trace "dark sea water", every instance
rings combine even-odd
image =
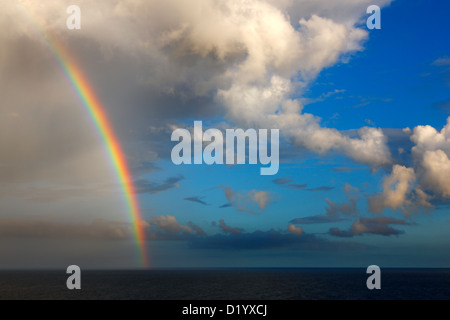
[[[381,290],[368,290],[366,286],[367,275],[364,269],[247,269],[239,270],[230,269],[226,270],[162,270],[140,271],[81,271],[81,290],[68,290],[66,286],[67,274],[63,271],[0,271],[0,299],[123,299],[180,300],[296,300],[367,299],[450,299],[450,269],[382,269],[381,278]]]

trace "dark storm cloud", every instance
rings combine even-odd
[[[275,248],[292,248],[302,250],[327,251],[363,249],[368,247],[354,242],[335,242],[309,234],[297,234],[283,230],[256,231],[249,233],[240,228],[228,226],[222,218],[219,222],[212,221],[211,226],[220,228],[224,233],[209,235],[206,234],[203,229],[191,222],[186,223],[186,225],[180,224],[174,216],[166,215],[168,216],[156,216],[149,219],[149,226],[146,230],[148,240],[173,241],[187,241],[191,249],[248,250],[259,250]]]
[[[9,150],[0,154],[0,181],[18,181],[55,180],[73,184],[97,183],[111,177],[111,172],[105,164],[104,147],[76,96],[48,49],[40,40],[25,36],[17,37],[3,37],[0,32],[0,42],[9,49],[0,55],[0,88],[2,99],[0,103],[0,150]],[[164,73],[155,71],[158,58],[147,57],[140,59],[121,50],[114,50],[87,31],[90,23],[95,23],[87,11],[83,16],[85,25],[82,31],[64,41],[67,48],[77,59],[93,90],[97,95],[126,153],[127,161],[133,174],[137,176],[159,170],[153,161],[170,157],[170,130],[157,132],[147,130],[151,126],[164,127],[183,119],[192,117],[201,118],[217,114],[221,110],[209,92],[198,95],[181,84],[172,90],[164,91],[157,80],[150,84],[148,78],[156,79],[155,75],[148,74],[150,69],[160,75]],[[15,22],[11,20],[11,28],[15,29]],[[144,141],[141,145],[136,141]]]
[[[3,185],[0,189],[0,197],[14,197],[19,198],[28,202],[46,203],[57,202],[61,202],[71,198],[95,197],[99,197],[111,194],[115,194],[115,184],[98,184],[94,186],[73,187],[47,186],[38,186],[40,187],[26,185],[20,186],[11,186],[7,188]]]
[[[386,236],[396,235],[397,236],[404,233],[404,231],[400,230],[390,227],[390,225],[410,225],[412,224],[404,220],[386,217],[378,217],[374,218],[362,218],[358,221],[354,222],[349,230],[342,230],[338,228],[331,228],[329,231],[330,234],[339,237],[352,237],[357,235],[370,234]]]
[[[179,188],[178,182],[184,179],[183,175],[179,175],[179,176],[167,178],[163,183],[151,182],[147,179],[140,179],[134,182],[135,190],[136,193],[141,194],[147,193],[152,194],[157,194],[161,192],[169,190],[173,188]]]
[[[7,237],[36,238],[78,239],[98,239],[117,240],[132,239],[132,226],[128,223],[116,222],[98,219],[88,224],[80,223],[67,223],[38,220],[0,219],[0,237]]]
[[[291,220],[290,223],[295,224],[314,224],[331,223],[343,221],[348,220],[346,219],[333,216],[321,215],[316,215],[314,216],[310,216],[298,218]]]
[[[38,41],[25,37],[3,39],[0,32],[1,47],[9,48],[0,54],[0,115],[0,177],[0,181],[18,183],[35,181],[76,185],[103,181],[112,174],[107,166],[99,164],[105,160],[104,149],[92,123],[87,120],[86,114],[57,64],[52,60],[47,48],[42,46]]]

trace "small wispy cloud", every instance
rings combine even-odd
[[[170,215],[164,216],[154,216],[149,219],[149,228],[147,228],[147,238],[151,240],[185,240],[191,237],[200,236],[205,236],[206,234],[203,229],[196,225],[192,222],[187,222],[186,225],[179,223],[175,217]]]
[[[299,226],[295,226],[294,224],[290,224],[288,227],[288,232],[295,235],[304,235],[304,230]]]
[[[326,201],[328,205],[329,206],[325,208],[328,216],[335,217],[342,215],[349,216],[356,216],[359,212],[358,207],[357,209],[356,199],[351,199],[347,202],[339,203],[331,201],[327,198],[326,197]]]
[[[273,180],[272,180],[275,184],[282,185],[292,182],[294,181],[289,179],[283,178],[278,178]]]
[[[227,199],[229,204],[235,207],[239,211],[254,214],[260,213],[257,211],[255,211],[255,204],[260,211],[264,211],[267,206],[273,199],[273,198],[270,192],[264,191],[252,190],[248,192],[238,192],[229,187],[221,187],[224,191],[226,199]],[[225,205],[221,207],[226,207]]]
[[[314,215],[316,216],[311,216],[296,218],[290,221],[290,223],[295,224],[318,224],[333,223],[347,220],[347,219],[325,215]]]
[[[433,61],[432,65],[437,66],[450,66],[450,57],[446,56],[447,57],[442,57],[437,59],[434,61]]]
[[[348,173],[355,170],[361,170],[361,168],[352,167],[346,166],[343,166],[339,167],[333,167],[332,170],[337,173]]]
[[[153,194],[157,194],[170,189],[175,188],[179,188],[178,182],[184,179],[184,176],[180,175],[175,177],[169,177],[163,183],[152,182],[147,179],[140,179],[134,182],[136,193],[142,194],[146,193]]]
[[[315,192],[328,192],[336,188],[332,187],[326,186],[321,186],[319,187],[309,189],[305,189],[308,191]]]
[[[446,100],[444,100],[438,101],[432,104],[431,107],[439,110],[448,112],[450,109],[450,99]]]
[[[290,184],[286,187],[293,190],[302,190],[307,188],[307,184]]]
[[[301,190],[306,188],[308,186],[305,184],[296,184],[291,182],[295,182],[293,180],[285,178],[278,178],[271,181],[275,183],[275,184],[280,185],[286,188],[294,190]]]
[[[199,203],[203,205],[209,205],[209,204],[202,200],[201,199],[201,198],[197,196],[194,196],[185,198],[183,199],[185,200]]]
[[[223,231],[226,233],[235,234],[241,234],[244,230],[240,228],[230,226],[225,223],[224,219],[221,219],[219,222],[218,227]]]
[[[363,218],[353,223],[349,230],[342,230],[338,228],[332,228],[328,231],[331,235],[339,237],[352,237],[357,235],[370,234],[386,236],[396,235],[397,236],[404,233],[404,231],[396,229],[389,225],[410,225],[412,224],[404,220],[387,217],[380,216],[375,218]]]

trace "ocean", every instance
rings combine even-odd
[[[105,299],[174,300],[377,300],[405,299],[412,300],[450,300],[450,269],[381,269],[381,290],[367,290],[366,283],[368,276],[365,269],[228,269],[182,270],[171,270],[125,271],[81,271],[81,290],[68,290],[66,286],[67,275],[64,270],[60,271],[0,271],[0,299]]]

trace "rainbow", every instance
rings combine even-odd
[[[145,234],[145,228],[141,214],[131,174],[123,151],[103,106],[88,79],[83,73],[81,68],[74,57],[66,48],[63,43],[53,36],[37,23],[38,18],[33,16],[34,23],[40,32],[51,52],[70,84],[84,108],[91,118],[106,147],[116,174],[122,188],[133,227],[133,231],[137,247],[141,268],[147,268],[149,264],[145,245],[146,241]],[[26,15],[30,16],[30,12]]]
[[[89,114],[107,148],[108,152],[117,175],[124,192],[128,208],[132,221],[135,237],[139,250],[140,262],[143,267],[148,267],[148,261],[145,248],[145,235],[137,197],[134,187],[132,175],[130,173],[125,157],[118,139],[114,132],[112,125],[108,118],[104,108],[95,93],[86,76],[83,74],[81,69],[65,47],[55,41],[50,42],[52,51],[70,83],[85,109]]]

